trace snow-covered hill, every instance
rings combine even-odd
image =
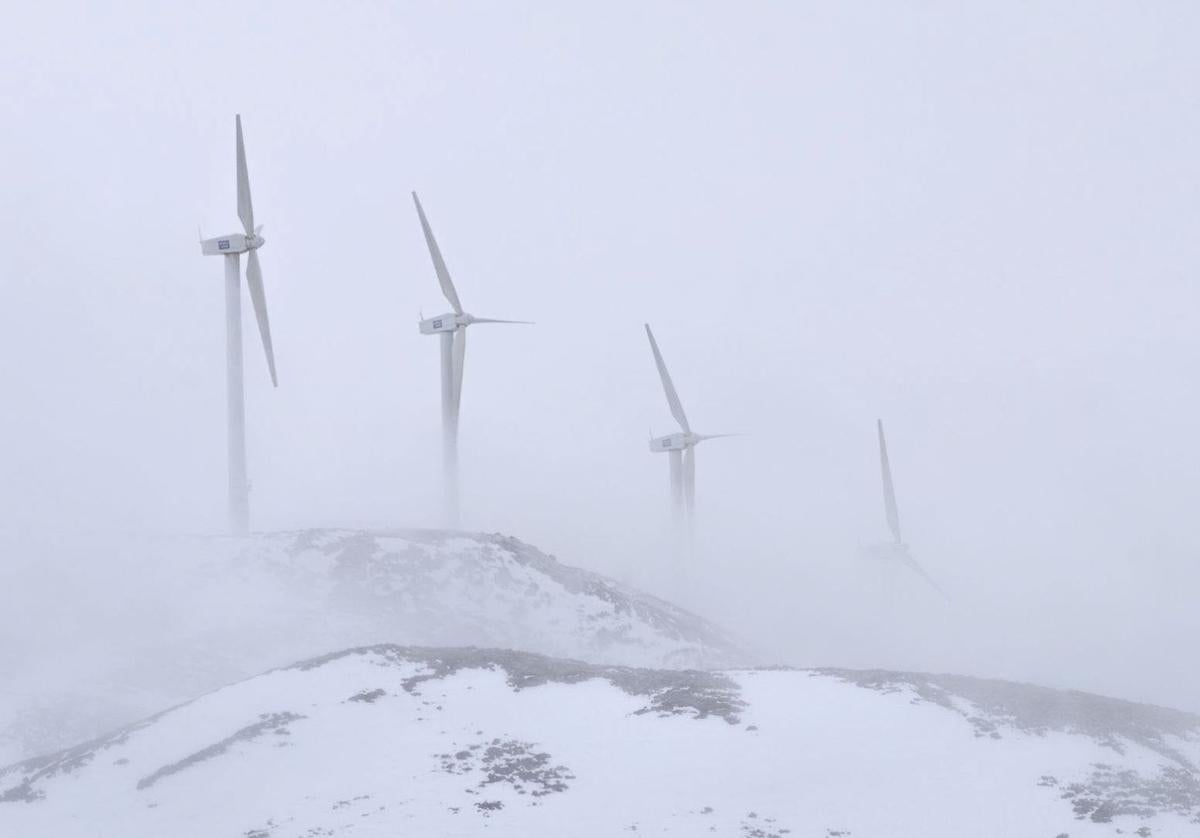
[[[85,745],[0,771],[0,836],[295,838],[306,836],[715,834],[743,838],[953,836],[1142,836],[1194,838],[1200,831],[1200,716],[1077,693],[959,677],[828,670],[746,670],[723,673],[607,667],[508,651],[418,648],[382,645],[327,655],[230,686]]]
[[[11,617],[14,629],[37,639],[9,645],[8,673],[20,694],[0,690],[0,763],[60,748],[264,670],[333,650],[374,643],[511,648],[596,662],[655,667],[724,667],[751,663],[747,655],[726,634],[686,611],[590,572],[568,566],[518,540],[504,536],[433,531],[308,530],[247,537],[172,538],[80,547],[45,584],[44,601],[72,601],[70,613],[48,614],[41,610]]]

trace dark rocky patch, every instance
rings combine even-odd
[[[137,784],[139,791],[148,788],[163,778],[179,772],[198,763],[221,755],[228,751],[230,747],[239,742],[252,740],[266,733],[287,734],[286,724],[305,718],[303,716],[288,712],[261,715],[260,720],[237,731],[224,739],[190,755],[179,761],[162,767],[140,780]]]
[[[18,784],[9,788],[0,794],[0,802],[24,802],[31,803],[45,798],[45,794],[43,790],[34,788],[31,779],[27,778]]]
[[[62,774],[70,774],[90,764],[98,754],[108,749],[126,743],[131,735],[152,725],[159,719],[176,708],[171,708],[108,734],[59,752],[27,760],[0,770],[0,787],[18,777],[22,778],[13,786],[0,791],[0,802],[32,802],[43,799],[45,795],[42,790],[33,788],[35,783]]]
[[[405,691],[416,694],[422,684],[443,678],[465,669],[501,669],[505,671],[509,685],[517,690],[553,683],[577,683],[595,678],[605,679],[629,695],[648,697],[649,701],[638,713],[689,714],[699,719],[717,716],[732,724],[739,723],[738,714],[745,706],[736,683],[723,674],[698,670],[659,670],[598,665],[509,650],[466,648],[449,649],[382,644],[337,652],[296,664],[292,668],[308,670],[351,655],[374,655],[386,665],[416,663],[425,665],[426,671],[404,679],[400,684]]]
[[[749,812],[746,816],[747,820],[740,821],[740,831],[743,838],[783,838],[790,834],[791,830],[777,825],[775,819],[770,817],[762,818],[755,812]]]
[[[495,740],[484,750],[481,762],[486,775],[480,786],[498,783],[507,783],[522,792],[528,787],[532,795],[536,797],[567,790],[566,780],[575,778],[566,767],[559,765],[551,765],[549,754],[533,750],[533,744],[512,740]]]
[[[373,703],[378,699],[386,695],[386,691],[382,689],[376,689],[368,691],[364,690],[350,697],[348,701],[369,703]]]
[[[1170,813],[1192,818],[1200,823],[1200,781],[1195,774],[1183,768],[1174,766],[1160,766],[1157,775],[1147,777],[1134,770],[1118,769],[1106,764],[1094,764],[1093,772],[1085,781],[1069,784],[1062,791],[1062,798],[1070,802],[1078,819],[1088,819],[1097,823],[1110,823],[1117,816],[1129,816],[1146,819],[1152,818],[1161,813]]]
[[[338,800],[331,806],[331,810],[337,810],[348,807],[355,803],[368,800],[370,799],[370,795],[359,795],[347,800]],[[379,807],[382,809],[386,807]]]
[[[936,675],[866,670],[817,669],[812,674],[833,677],[861,687],[887,693],[911,690],[921,700],[939,705],[962,715],[974,728],[977,736],[999,738],[1004,727],[1038,735],[1053,731],[1086,735],[1121,754],[1123,740],[1139,744],[1194,772],[1197,768],[1164,740],[1169,735],[1190,739],[1200,739],[1200,717],[1186,712],[1073,691],[1065,691],[997,680],[951,675]],[[979,713],[967,712],[954,698],[966,699]]]
[[[483,775],[476,789],[499,783],[507,784],[520,794],[528,794],[535,798],[566,791],[568,787],[566,781],[576,779],[566,766],[552,764],[550,754],[536,750],[532,743],[495,738],[489,742],[474,744],[467,749],[438,755],[441,770],[456,775],[479,773]]]
[[[1072,691],[1061,691],[1030,685],[961,676],[825,669],[812,674],[836,677],[861,687],[887,693],[911,691],[919,701],[934,703],[958,713],[971,724],[977,737],[1000,738],[1005,728],[1039,736],[1054,732],[1083,735],[1123,756],[1127,743],[1139,744],[1168,761],[1152,776],[1102,763],[1093,764],[1091,774],[1083,781],[1064,784],[1048,774],[1039,779],[1038,786],[1061,789],[1061,798],[1070,802],[1076,817],[1098,823],[1111,823],[1118,817],[1149,819],[1161,813],[1180,815],[1200,824],[1200,770],[1166,741],[1169,736],[1191,741],[1200,738],[1200,717],[1185,712]]]

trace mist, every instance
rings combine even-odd
[[[0,37],[0,94],[10,115],[0,141],[4,305],[0,307],[0,433],[7,442],[0,480],[0,634],[5,670],[30,674],[34,657],[120,655],[122,639],[155,628],[172,556],[128,546],[142,538],[223,532],[226,508],[223,290],[218,262],[200,257],[197,238],[236,230],[233,113],[243,117],[280,385],[272,389],[249,311],[245,312],[247,425],[253,529],[442,527],[438,349],[415,325],[445,308],[408,193],[418,190],[466,308],[479,316],[533,320],[536,326],[481,326],[470,334],[460,433],[463,530],[510,533],[559,557],[688,606],[742,636],[765,663],[943,671],[1027,681],[1200,711],[1200,675],[1195,666],[1200,448],[1195,442],[1200,191],[1200,107],[1194,89],[1199,10],[1186,4],[841,4],[822,7],[664,3],[579,8],[541,4],[207,3],[188,8],[51,2],[14,8]],[[681,558],[671,533],[666,459],[649,453],[647,438],[675,430],[642,329],[650,322],[696,431],[742,434],[699,449],[695,550]],[[885,540],[875,420],[885,421],[906,541],[951,600],[859,557],[859,545]]]

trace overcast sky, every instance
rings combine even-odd
[[[417,318],[446,311],[408,194],[418,189],[468,312],[538,324],[471,329],[460,431],[464,527],[515,534],[562,558],[688,602],[754,641],[771,661],[952,670],[1075,687],[1200,710],[1198,583],[1200,296],[1200,8],[1192,3],[220,3],[40,3],[9,8],[0,36],[3,303],[0,307],[1,510],[6,532],[215,532],[226,526],[222,263],[200,255],[196,237],[236,231],[233,115],[242,113],[281,386],[273,391],[247,309],[247,417],[254,528],[440,525],[438,342],[417,332]],[[674,431],[642,328],[651,322],[695,430],[746,433],[699,448],[697,552],[685,587],[670,553],[666,460],[647,451],[647,435]],[[916,555],[953,596],[948,607],[911,580],[859,559],[857,545],[885,538],[874,424],[886,421],[904,531]]]

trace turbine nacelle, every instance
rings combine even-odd
[[[473,318],[464,314],[449,313],[419,321],[419,327],[421,334],[436,334],[455,331],[462,326],[468,325]]]
[[[265,243],[265,239],[256,233],[252,235],[246,235],[241,232],[229,235],[202,240],[200,244],[203,255],[231,255],[243,253],[259,248]]]
[[[649,444],[651,452],[658,453],[686,450],[693,447],[705,437],[689,432],[681,432],[651,439]]]
[[[860,545],[860,553],[863,558],[882,561],[894,560],[911,558],[908,545],[904,543],[890,542],[881,542],[872,544]]]
[[[475,323],[524,324],[531,324],[530,321],[506,320],[487,318],[479,318],[467,313],[449,313],[420,321],[419,327],[422,334],[438,334],[457,331]]]

